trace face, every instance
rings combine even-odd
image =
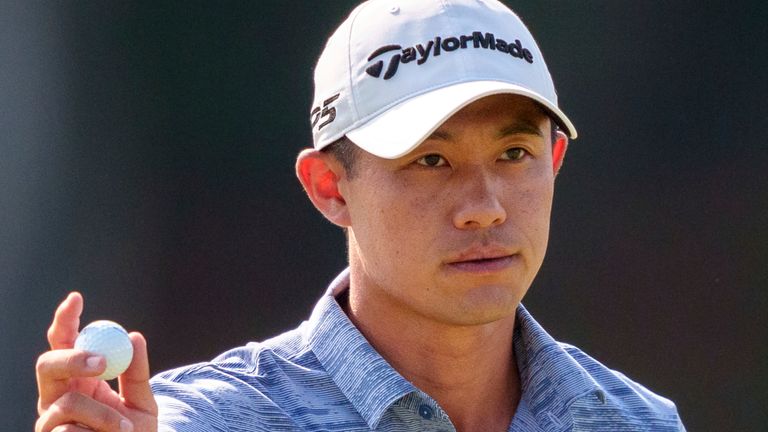
[[[554,181],[550,121],[535,104],[526,98],[512,95],[497,95],[484,98],[467,106],[444,123],[420,146],[404,157],[389,161],[361,151],[354,179],[340,178],[338,188],[348,210],[349,252],[353,275],[353,296],[363,296],[374,304],[391,309],[392,315],[412,314],[453,325],[472,325],[490,322],[511,316],[541,266],[547,245]]]

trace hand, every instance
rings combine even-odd
[[[95,378],[104,371],[106,364],[103,357],[72,349],[78,333],[84,298],[78,293],[71,293],[59,306],[47,334],[51,349],[38,358],[36,370],[39,395],[38,404],[39,417],[35,425],[35,432],[70,432],[91,430],[109,432],[156,432],[158,409],[149,385],[149,369],[146,342],[141,334],[134,332],[129,334],[134,350],[132,362],[126,371],[118,377],[119,393],[115,392],[107,382]]]

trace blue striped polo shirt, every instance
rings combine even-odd
[[[381,357],[348,318],[335,297],[349,287],[348,269],[339,275],[316,305],[309,319],[295,329],[260,343],[251,343],[224,353],[213,360],[164,372],[153,378],[151,384],[160,409],[159,430],[183,432],[330,431],[456,431],[450,419],[435,400],[406,380]],[[513,343],[520,375],[522,394],[508,431],[685,431],[674,404],[594,360],[575,347],[554,341],[521,304],[518,309]]]

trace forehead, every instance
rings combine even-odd
[[[478,117],[495,119],[498,118],[521,119],[538,122],[548,117],[544,110],[539,104],[530,99],[523,96],[508,94],[498,94],[484,97],[474,101],[465,106],[450,117],[443,123],[438,128],[442,127],[448,124],[460,122],[466,120],[472,120],[476,121]]]
[[[435,130],[427,139],[439,139],[454,135],[467,133],[471,134],[480,132],[506,134],[519,133],[545,136],[549,130],[549,117],[541,106],[532,100],[522,96],[506,94],[487,96],[475,101],[464,107],[438,126]]]

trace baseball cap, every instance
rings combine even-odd
[[[532,35],[516,14],[497,0],[369,0],[358,6],[329,39],[315,69],[315,95],[310,117],[315,148],[319,150],[346,135],[356,145],[379,157],[392,159],[405,155],[415,148],[447,119],[466,105],[485,96],[507,93],[525,96],[539,103],[572,139],[578,136],[573,124],[559,108],[553,82],[543,57]]]

